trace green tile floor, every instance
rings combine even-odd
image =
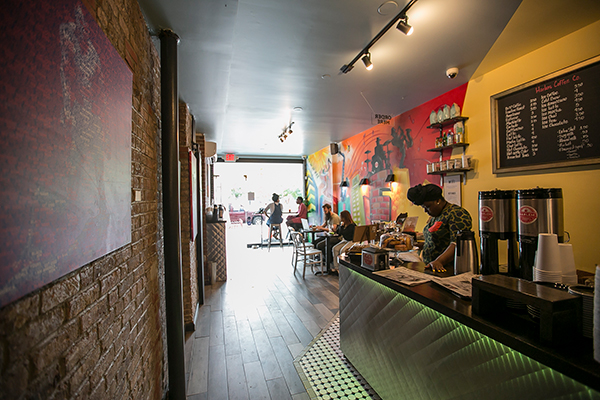
[[[339,316],[336,316],[329,326],[322,331],[300,355],[294,360],[294,364],[311,400],[349,399],[348,400],[368,399],[381,400],[377,394],[364,379],[344,357],[339,344]]]

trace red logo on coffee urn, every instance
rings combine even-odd
[[[490,207],[486,206],[482,206],[480,210],[480,218],[482,222],[489,222],[493,219],[494,215],[494,212]]]
[[[537,212],[533,207],[525,205],[526,206],[522,206],[519,210],[519,219],[522,223],[526,224],[530,224],[536,221],[538,217],[538,213]]]
[[[367,253],[363,253],[364,261],[365,264],[371,266],[373,265],[373,257],[372,255]]]

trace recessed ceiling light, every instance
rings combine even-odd
[[[303,111],[303,108],[301,107],[294,107],[293,111],[294,109],[294,111],[299,112]]]
[[[331,76],[329,74],[325,74],[320,77],[323,79],[329,79]]]
[[[398,8],[398,4],[394,1],[386,1],[378,7],[377,12],[381,15],[387,15],[393,13]]]

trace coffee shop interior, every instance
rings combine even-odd
[[[2,14],[0,117],[1,158],[0,345],[0,399],[421,399],[600,399],[600,242],[598,238],[600,181],[600,3],[596,0],[341,0],[296,2],[276,0],[34,0],[26,2],[10,0]],[[316,229],[328,219],[327,209],[357,224],[346,246],[333,248],[343,237]],[[447,244],[431,259],[429,249],[448,226]],[[450,208],[472,220],[459,230],[447,212]],[[280,218],[269,203],[282,204]]]

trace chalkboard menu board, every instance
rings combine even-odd
[[[491,97],[492,120],[493,168],[494,173],[510,172],[600,163],[600,56],[599,56],[495,95]]]

